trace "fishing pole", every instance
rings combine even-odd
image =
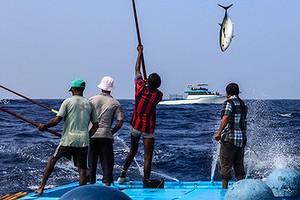
[[[136,9],[135,0],[132,0],[133,9],[134,13],[134,16],[136,28],[137,37],[138,41],[138,45],[142,45],[140,33],[139,29],[138,20],[137,13]],[[147,79],[146,70],[144,58],[144,55],[142,51],[141,56],[142,68],[143,74],[143,78],[146,79]]]
[[[26,99],[31,102],[40,106],[46,109],[51,111],[52,112],[56,114],[58,114],[58,111],[57,111],[42,104],[27,97],[8,88],[1,85],[0,86],[0,87],[19,96]]]
[[[37,127],[39,126],[39,124],[24,117],[13,112],[2,107],[0,107],[0,111],[1,110],[18,118],[29,123],[30,124]],[[59,137],[61,137],[61,134],[58,133],[50,129],[44,129],[47,131]]]

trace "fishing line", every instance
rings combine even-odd
[[[252,152],[253,150],[253,152],[259,159],[259,156],[257,152],[249,145],[247,143],[246,147],[248,147]]]

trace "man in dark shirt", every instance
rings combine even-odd
[[[216,134],[215,133],[214,139],[218,141],[222,141],[220,151],[220,163],[221,169],[220,176],[222,180],[222,188],[227,190],[228,186],[228,182],[231,178],[231,171],[233,166],[235,170],[235,175],[238,180],[244,179],[245,172],[244,171],[244,148],[246,144],[247,139],[246,134],[246,125],[247,107],[242,100],[238,96],[240,92],[239,87],[236,83],[229,83],[226,88],[227,100],[224,102],[221,114],[221,122],[220,127]]]

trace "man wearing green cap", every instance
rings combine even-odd
[[[39,188],[35,192],[39,194],[42,194],[47,181],[53,170],[56,163],[60,158],[65,157],[69,159],[73,156],[74,165],[78,167],[79,175],[79,181],[80,185],[85,185],[86,183],[87,155],[89,142],[90,138],[95,132],[98,128],[98,122],[97,113],[95,107],[88,100],[83,97],[83,93],[86,84],[84,80],[76,78],[72,81],[69,89],[72,93],[72,97],[64,100],[62,104],[56,117],[50,120],[47,124],[39,124],[38,129],[42,131],[48,128],[55,126],[64,119],[64,127],[62,136],[59,144],[55,152],[51,157],[44,171],[42,182]],[[88,129],[90,121],[93,124],[90,130]]]

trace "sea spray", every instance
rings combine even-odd
[[[248,139],[248,149],[246,145],[245,163],[247,170],[247,176],[255,178],[264,178],[275,169],[290,167],[292,168],[298,165],[297,163],[297,142],[281,137],[293,137],[293,133],[283,132],[288,129],[293,130],[289,126],[290,121],[292,121],[292,112],[288,111],[286,105],[282,104],[277,105],[282,114],[278,116],[278,111],[274,111],[274,106],[271,101],[251,101],[247,103],[249,108],[248,119],[248,129],[247,133]],[[285,115],[285,110],[289,114]]]
[[[212,158],[211,171],[211,182],[213,182],[214,178],[214,176],[216,169],[217,164],[219,160],[219,156],[220,148],[221,144],[218,142],[213,142],[214,146],[213,144]]]
[[[163,173],[159,173],[159,172],[152,171],[152,173],[160,176],[166,179],[171,180],[178,182],[180,182],[177,178],[173,177],[170,176]]]
[[[126,151],[127,152],[131,151],[130,150],[126,143],[123,139],[116,135],[115,138],[117,140],[121,142],[121,143],[124,147]],[[135,157],[134,160],[134,161],[137,166],[141,176],[143,176],[143,169],[139,164],[136,159]]]
[[[169,176],[169,175],[162,173],[156,172],[152,170],[151,172],[154,174],[158,175],[169,180],[173,180],[177,182],[180,182],[177,178]],[[115,138],[117,140],[124,146],[126,152],[129,152],[130,150],[126,143],[123,139],[116,135]],[[143,176],[143,166],[142,168],[134,157],[134,162],[135,162],[139,170],[141,176]]]
[[[6,105],[10,103],[10,100],[8,99],[0,99],[0,104],[2,104]]]

